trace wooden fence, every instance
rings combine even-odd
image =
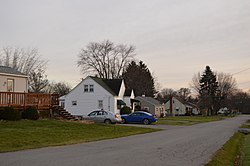
[[[38,109],[50,109],[51,107],[59,104],[59,96],[56,94],[49,94],[31,93],[27,93],[9,92],[0,92],[0,108],[11,106],[22,109],[30,106],[36,107]]]

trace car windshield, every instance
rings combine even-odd
[[[89,115],[88,113],[88,116],[94,116],[98,113],[95,111],[93,113],[92,111]]]

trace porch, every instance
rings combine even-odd
[[[44,110],[52,108],[54,106],[58,106],[59,104],[59,99],[58,101],[59,95],[57,94],[50,94],[32,93],[27,93],[9,92],[0,92],[0,109],[2,109],[5,107],[12,106],[18,109],[24,109],[31,106],[35,107],[39,110]]]

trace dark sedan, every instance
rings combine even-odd
[[[152,114],[145,112],[141,111],[138,111],[134,112],[128,115],[121,115],[122,121],[122,123],[142,123],[146,125],[150,124],[157,121],[157,120]]]

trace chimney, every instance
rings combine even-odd
[[[173,109],[172,106],[173,108],[172,103],[173,105],[172,100],[172,96],[170,96],[170,114],[173,114]]]

